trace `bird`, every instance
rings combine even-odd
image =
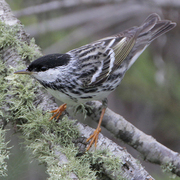
[[[45,55],[31,62],[27,68],[22,70],[16,71],[15,74],[26,74],[30,75],[42,84],[52,96],[64,103],[56,109],[50,112],[55,114],[50,119],[56,118],[58,119],[67,106],[73,106],[85,103],[92,100],[97,100],[102,102],[102,107],[101,114],[97,128],[87,140],[87,142],[90,142],[87,148],[88,151],[94,142],[96,148],[97,145],[98,137],[101,130],[101,123],[107,107],[107,98],[109,94],[117,88],[124,76],[126,71],[130,68],[140,55],[150,44],[154,40],[172,29],[176,26],[176,23],[169,20],[162,20],[158,14],[152,12],[140,26],[135,26],[128,29],[117,34],[95,41],[91,43],[69,51],[63,54],[58,53]]]

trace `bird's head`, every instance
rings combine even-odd
[[[20,70],[15,72],[14,74],[26,74],[31,75],[35,78],[40,81],[46,81],[51,82],[55,81],[63,70],[68,64],[70,60],[70,55],[66,54],[50,54],[41,57],[32,62],[26,69]]]

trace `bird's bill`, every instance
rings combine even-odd
[[[26,74],[31,75],[33,73],[29,71],[26,69],[22,69],[24,70],[20,70],[13,73],[16,74]]]

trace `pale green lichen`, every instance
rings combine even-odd
[[[0,21],[0,48],[4,48],[5,49],[7,47],[14,47],[19,55],[20,55],[22,59],[24,59],[28,58],[29,61],[33,60],[38,57],[42,55],[41,54],[39,50],[39,47],[35,44],[35,40],[33,38],[28,42],[27,42],[22,39],[20,39],[20,37],[22,38],[19,34],[22,28],[22,25],[18,24],[13,26],[10,26],[6,24],[5,23]]]
[[[172,179],[176,178],[176,175],[174,174],[172,174],[173,169],[177,168],[175,167],[176,166],[171,163],[166,163],[168,164],[161,165],[162,170],[163,172],[168,174],[170,176],[168,177]]]
[[[17,45],[17,36],[16,36],[18,29],[14,27],[16,26],[9,26],[5,24],[6,23],[0,21],[0,47],[3,48],[7,47],[8,46],[13,46]]]
[[[1,60],[0,62],[0,75],[1,73],[0,80],[0,87],[1,91],[0,96],[0,127],[0,176],[7,176],[7,163],[6,161],[9,157],[9,153],[7,145],[8,145],[8,142],[5,141],[5,135],[6,131],[2,129],[3,127],[3,122],[2,120],[5,116],[5,114],[2,107],[4,106],[5,94],[6,96],[7,89],[6,82],[4,80],[3,74],[4,74],[6,70],[5,69],[4,62],[3,64]]]
[[[8,149],[9,149],[7,146],[8,142],[5,142],[5,130],[2,130],[2,128],[0,128],[0,176],[7,176],[7,164],[6,160],[9,159],[9,153]]]
[[[17,70],[12,67],[8,67],[8,73],[6,67],[0,69],[5,71],[1,77],[1,80],[3,88],[3,93],[1,94],[2,104],[7,105],[9,109],[6,109],[6,114],[2,111],[0,111],[2,117],[11,120],[11,122],[15,123],[21,133],[27,148],[32,151],[32,155],[47,166],[47,172],[50,176],[49,179],[69,179],[69,174],[73,173],[76,174],[79,179],[97,179],[97,175],[101,176],[104,172],[103,165],[105,165],[108,170],[116,173],[116,170],[120,170],[120,160],[104,151],[97,151],[94,153],[86,153],[80,157],[76,157],[78,151],[72,142],[72,140],[78,138],[79,133],[75,126],[73,126],[74,121],[69,120],[65,115],[59,123],[52,120],[50,123],[48,120],[51,114],[43,112],[39,109],[34,107],[33,103],[35,96],[36,88],[39,88],[39,84],[28,76],[18,75],[14,75],[13,72]],[[36,46],[33,39],[28,44],[20,40],[17,35],[19,31],[20,26],[10,27],[0,22],[1,33],[0,40],[1,48],[4,48],[8,46],[14,47],[22,58],[23,59],[27,58],[31,60],[40,55],[37,52]],[[59,164],[59,158],[57,154],[58,150],[64,154],[67,158],[68,162],[64,164]],[[20,69],[25,68],[21,66]],[[3,151],[6,155],[6,151]]]

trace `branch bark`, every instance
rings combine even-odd
[[[155,140],[153,137],[146,134],[141,131],[134,126],[126,120],[120,115],[115,113],[109,109],[107,109],[103,119],[102,126],[106,128],[109,131],[116,137],[122,140],[141,153],[141,154],[144,158],[144,160],[167,167],[168,166],[172,173],[177,174],[175,175],[180,176],[180,154],[171,150],[165,146]],[[99,111],[101,107],[101,102],[97,102],[93,101],[95,102],[89,102],[88,105],[94,106],[93,113],[89,114],[92,120],[98,122],[100,116]]]

